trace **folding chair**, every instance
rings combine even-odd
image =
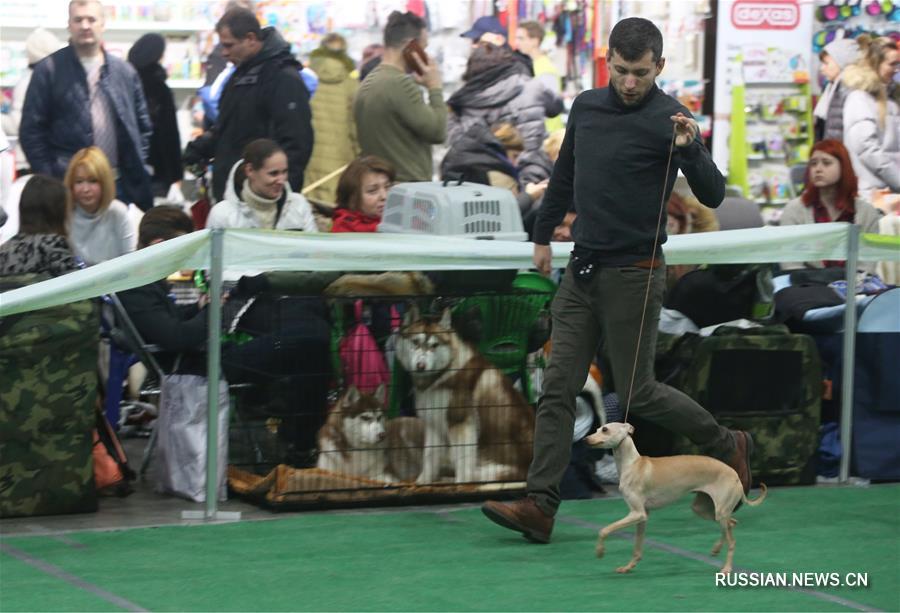
[[[111,327],[109,334],[112,343],[136,356],[148,369],[153,375],[155,385],[142,389],[142,396],[154,396],[158,398],[162,392],[162,384],[165,377],[178,371],[183,356],[179,353],[169,373],[165,373],[155,355],[165,351],[161,346],[145,342],[116,294],[111,294],[104,298],[111,306],[114,312],[116,324]],[[154,427],[144,453],[139,471],[139,477],[143,479],[151,460],[157,442],[158,430]],[[259,443],[254,437],[252,431],[244,425],[238,409],[232,412],[241,429],[248,434],[250,446],[257,458],[263,457]],[[254,387],[252,383],[230,383],[228,387],[234,401],[240,392]],[[158,406],[163,406],[161,400]]]
[[[128,368],[132,364],[139,360],[147,369],[152,376],[153,385],[144,387],[141,391],[141,397],[159,397],[161,393],[161,385],[166,374],[154,355],[164,350],[158,345],[150,344],[145,342],[116,294],[110,294],[103,297],[104,302],[110,306],[113,312],[113,321],[109,328],[108,333],[111,343],[111,363],[107,389],[106,413],[110,423],[118,423],[121,409],[121,390]],[[157,429],[153,428],[141,462],[139,476],[143,478],[152,456],[157,437]],[[172,370],[177,370],[182,357],[179,353]]]

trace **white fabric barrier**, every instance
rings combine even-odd
[[[406,234],[321,234],[251,230],[225,230],[223,268],[229,277],[266,270],[345,271],[449,270],[517,269],[532,267],[532,243],[480,240]],[[152,246],[97,265],[40,283],[0,294],[0,317],[62,304],[141,286],[165,277],[179,269],[209,268],[210,232],[203,230]],[[846,259],[849,223],[830,223],[779,227],[768,227],[673,236],[664,246],[667,264],[754,263],[832,259]],[[859,259],[865,261],[885,260],[900,261],[900,239],[867,234],[861,241]],[[554,267],[565,267],[572,243],[553,243]]]
[[[49,280],[0,294],[0,317],[13,314],[64,304],[145,285],[166,277],[175,271],[188,268],[208,268],[210,259],[209,250],[209,231],[205,230],[186,235],[136,251],[82,270],[75,271]]]

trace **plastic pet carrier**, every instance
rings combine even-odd
[[[429,234],[472,238],[523,241],[527,239],[515,196],[509,190],[480,184],[463,182],[453,183],[445,181],[403,183],[393,186],[390,190],[378,232]]]

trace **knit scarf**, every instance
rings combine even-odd
[[[258,223],[260,228],[271,229],[275,229],[278,199],[267,199],[260,196],[251,190],[249,186],[249,181],[245,181],[241,193],[241,201],[249,207]]]

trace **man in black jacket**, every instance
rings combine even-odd
[[[287,154],[290,186],[298,193],[302,188],[304,171],[311,154],[313,142],[309,93],[299,73],[302,65],[290,54],[290,46],[273,27],[261,28],[254,14],[245,8],[233,8],[225,13],[216,26],[224,57],[236,66],[222,93],[217,121],[213,128],[189,144],[184,156],[186,165],[214,159],[213,194],[217,202],[223,198],[227,177],[233,165],[240,159],[243,148],[251,141],[260,138],[269,138],[276,141]]]
[[[528,498],[507,504],[489,501],[482,510],[496,524],[521,532],[531,541],[548,543],[560,500],[559,483],[569,462],[573,434],[575,398],[583,386],[599,343],[603,339],[616,391],[634,414],[684,436],[735,468],[746,492],[751,480],[749,461],[752,441],[747,433],[731,431],[718,424],[712,415],[686,395],[654,379],[654,357],[659,315],[665,287],[665,261],[660,245],[665,242],[665,218],[657,225],[680,168],[700,201],[716,207],[723,200],[725,181],[698,137],[698,127],[687,109],[657,88],[655,80],[664,66],[661,32],[648,19],[628,18],[615,25],[609,40],[610,87],[585,91],[575,99],[560,152],[534,230],[534,263],[544,274],[550,271],[552,255],[549,243],[553,230],[562,220],[572,203],[577,214],[572,233],[576,245],[552,306],[552,350],[537,413],[534,452],[527,483]]]

